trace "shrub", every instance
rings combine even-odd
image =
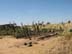
[[[23,38],[24,36],[24,35],[20,33],[16,33],[15,36],[18,40],[18,38]]]
[[[72,29],[70,29],[70,32],[72,32]]]
[[[44,28],[45,29],[42,29],[43,34],[44,33],[48,32],[48,29]]]
[[[71,23],[70,19],[68,22],[69,23]]]

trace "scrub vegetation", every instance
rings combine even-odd
[[[23,25],[23,23],[21,23],[21,26],[16,25],[16,23],[10,24],[12,23],[8,24],[0,25],[0,54],[72,54],[72,23],[71,21],[67,21],[69,22],[63,23],[64,22],[57,24],[52,24],[49,22],[46,23],[46,24],[42,22],[41,23],[37,22],[39,23],[34,23],[33,21],[32,25]]]

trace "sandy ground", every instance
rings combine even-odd
[[[24,42],[26,42],[30,40],[20,39],[10,38],[6,38],[0,39],[0,54],[52,54],[48,52],[52,51],[52,48],[53,50],[56,46],[57,45],[61,46],[59,44],[60,41],[58,40],[61,40],[61,37],[54,37],[47,40],[42,41],[44,40],[40,41],[38,41],[38,44],[35,44],[31,47],[24,46]]]

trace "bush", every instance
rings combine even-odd
[[[27,38],[32,39],[30,38],[31,32],[31,30],[26,26],[23,27],[18,29],[16,29],[15,36],[17,39],[20,38]]]
[[[72,32],[72,29],[70,29],[70,32]]]
[[[44,28],[45,29],[42,29],[43,34],[44,33],[48,32],[48,29]]]
[[[18,38],[23,38],[24,36],[24,35],[20,33],[16,33],[18,34],[15,34],[15,36],[18,40]]]

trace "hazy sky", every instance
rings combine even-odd
[[[31,24],[32,21],[36,21],[35,22],[39,21],[43,21],[47,22],[48,21],[52,23],[58,23],[63,21],[72,20],[72,0],[0,0],[0,24],[3,24],[15,21],[16,23],[20,24],[22,22],[25,24]]]

